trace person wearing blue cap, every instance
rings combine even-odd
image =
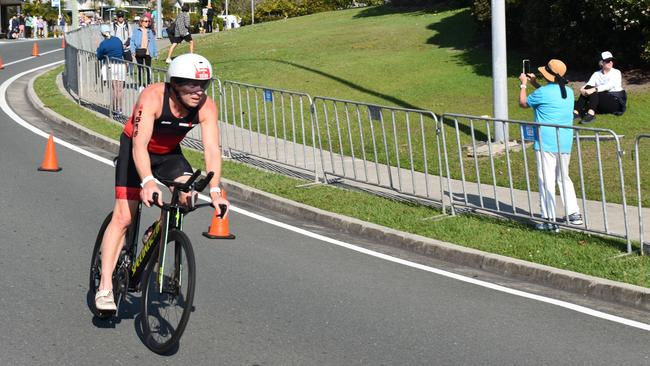
[[[123,59],[123,45],[120,39],[111,35],[111,27],[107,24],[101,24],[100,29],[103,39],[96,51],[96,55],[99,61],[102,64],[101,69],[102,80],[106,84],[110,79],[113,92],[112,104],[115,108],[118,115],[122,113],[122,103],[121,99],[123,86],[126,79],[126,68]],[[109,62],[106,61],[107,57]]]

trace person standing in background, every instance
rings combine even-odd
[[[202,13],[200,25],[200,33],[206,33],[207,29],[207,7],[206,7],[202,9]]]
[[[582,225],[583,221],[578,206],[574,186],[569,176],[569,165],[573,140],[573,129],[544,126],[539,126],[537,137],[534,146],[537,164],[540,205],[541,215],[543,219],[551,221],[537,224],[535,229],[556,232],[560,231],[558,225],[552,222],[556,221],[555,184],[559,185],[562,202],[566,204],[565,212],[570,213],[567,218],[567,222],[573,225]],[[564,77],[567,67],[561,60],[553,59],[544,66],[537,68],[547,81],[547,85],[539,87],[534,74],[520,74],[519,78],[521,83],[518,101],[522,108],[533,108],[535,122],[549,124],[572,126],[573,122],[572,114],[574,97],[572,89],[566,85],[567,81]],[[529,79],[532,85],[539,88],[527,97],[526,93],[527,86]]]
[[[20,12],[18,15],[19,33],[19,38],[25,38],[25,18]]]
[[[175,30],[174,35],[171,39],[172,43],[168,51],[168,55],[166,61],[168,64],[172,61],[171,57],[175,48],[179,44],[184,40],[189,43],[190,53],[194,53],[194,45],[192,37],[189,29],[190,27],[189,6],[187,3],[182,6],[182,12],[176,17],[175,24]]]
[[[209,1],[207,5],[207,10],[206,14],[207,18],[207,25],[206,32],[211,33],[213,32],[214,9],[212,8],[211,1]]]
[[[118,38],[111,35],[111,26],[108,24],[100,24],[100,32],[103,38],[96,51],[96,56],[101,65],[101,70],[102,80],[106,83],[111,82],[112,92],[111,104],[115,109],[117,115],[122,114],[122,92],[126,77],[126,66],[123,61],[123,47],[121,42]]]
[[[37,38],[43,38],[44,35],[43,30],[44,23],[42,17],[40,16],[39,15],[36,21],[37,34]]]
[[[31,13],[26,13],[25,20],[25,38],[32,38],[33,36],[34,22],[34,18],[29,14]]]
[[[123,58],[128,61],[133,62],[132,52],[130,50],[131,33],[130,28],[128,24],[124,18],[124,12],[120,10],[116,15],[117,19],[113,24],[114,35],[122,42],[123,46]]]
[[[156,33],[156,27],[158,19],[158,14],[157,9],[153,9],[151,12],[152,23],[151,26],[153,28],[154,32],[155,35]]]
[[[66,25],[65,16],[62,15],[59,20],[59,26],[61,30],[62,33],[61,36],[63,39],[66,29]]]
[[[157,57],[157,50],[154,33],[150,27],[152,21],[151,17],[147,14],[140,17],[140,26],[133,31],[130,47],[131,53],[135,55],[136,62],[140,65],[151,66],[152,57]],[[143,88],[151,83],[151,76],[148,69],[138,65],[138,84],[140,88]],[[142,77],[142,73],[146,73],[146,84],[143,84]]]

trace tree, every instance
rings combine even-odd
[[[53,7],[50,5],[50,1],[43,2],[42,0],[34,0],[33,2],[29,3],[26,2],[23,7],[23,12],[28,13],[33,16],[42,16],[50,25],[55,24],[58,18],[59,11],[59,7]],[[62,16],[66,17],[66,22],[70,23],[69,22],[69,17],[62,10]],[[65,9],[65,2],[62,0],[60,0],[61,4],[61,9]]]

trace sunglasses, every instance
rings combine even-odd
[[[177,82],[178,88],[185,93],[192,94],[201,92],[205,92],[209,84],[210,80],[198,80],[186,79]]]
[[[151,21],[147,20],[142,20],[141,23],[148,23]]]

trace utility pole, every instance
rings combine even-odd
[[[78,4],[77,0],[71,0],[71,6],[72,30],[78,29],[79,27],[79,19],[78,8]]]
[[[491,5],[492,15],[491,19],[492,39],[492,61],[493,83],[493,108],[494,118],[508,120],[507,68],[506,36],[505,15],[505,0],[491,0]],[[495,142],[508,142],[508,136],[507,123],[501,122],[495,122],[494,129],[494,138]]]
[[[160,0],[156,0],[156,16],[155,23],[156,21],[155,27],[156,31],[156,35],[158,39],[162,38],[162,1]]]
[[[253,26],[254,22],[254,0],[251,0],[251,23]]]

